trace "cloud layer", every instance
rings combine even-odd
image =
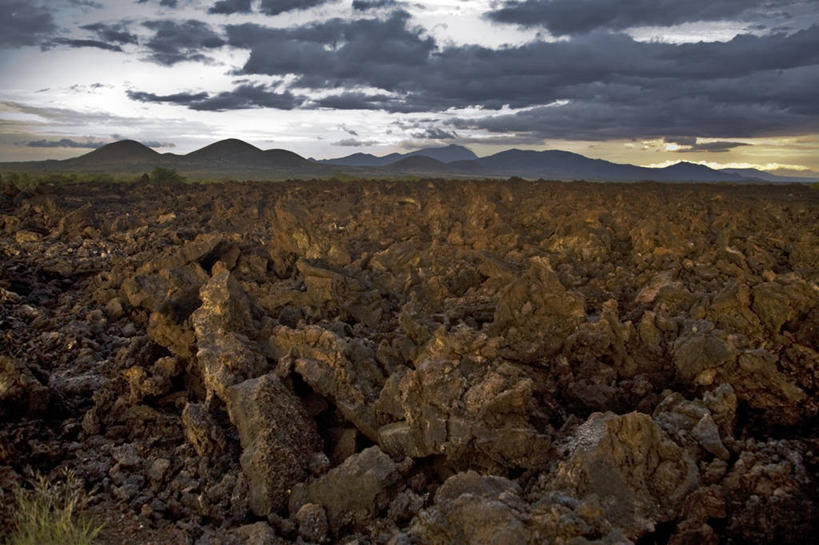
[[[117,57],[125,75],[118,89],[120,103],[149,109],[156,105],[183,116],[199,112],[239,112],[252,109],[302,113],[310,121],[332,116],[332,128],[355,116],[381,120],[380,135],[399,133],[416,140],[499,141],[537,144],[545,139],[589,141],[654,139],[668,143],[679,153],[729,153],[747,146],[740,140],[761,137],[812,135],[819,134],[819,17],[814,0],[654,0],[523,0],[467,3],[387,0],[137,0],[120,15],[112,2],[4,0],[5,17],[0,20],[0,59],[24,48],[65,53]],[[461,19],[432,23],[445,10],[511,38],[504,46],[490,45],[478,35],[460,39],[446,28]],[[359,135],[337,134],[326,139],[338,146],[371,145],[377,136],[361,131]],[[707,32],[715,24],[731,30],[720,42]],[[689,36],[685,41],[661,39],[671,27]],[[655,31],[660,39],[641,39]],[[186,76],[171,77],[169,67]]]
[[[770,3],[766,0],[649,0],[524,0],[504,2],[501,8],[488,13],[488,17],[499,22],[512,23],[524,26],[543,26],[556,35],[584,33],[603,28],[617,30],[640,26],[668,26],[690,22],[722,20],[738,16],[751,9]]]

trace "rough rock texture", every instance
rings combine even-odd
[[[550,488],[567,492],[574,497],[583,498],[593,494],[599,502],[604,516],[616,527],[622,529],[627,538],[634,539],[654,530],[656,523],[676,518],[680,506],[688,493],[696,487],[699,481],[698,469],[691,456],[667,437],[648,415],[635,413],[619,416],[609,413],[595,413],[577,429],[566,445],[567,459],[560,463],[550,484]]]
[[[55,479],[71,468],[92,494],[89,509],[107,523],[100,543],[239,544],[670,544],[798,544],[819,532],[819,235],[816,229],[819,192],[797,185],[569,184],[513,180],[480,181],[227,183],[206,185],[72,184],[19,188],[0,182],[0,536],[11,520],[12,490],[34,468]]]
[[[294,491],[290,499],[290,511],[296,514],[304,508],[304,501],[324,507],[330,527],[337,531],[346,526],[362,526],[375,517],[389,505],[389,490],[400,480],[399,469],[390,457],[384,453],[377,447],[371,447],[350,457],[343,463],[316,480]]]
[[[38,381],[26,365],[12,358],[5,356],[0,356],[0,418],[9,420],[22,417],[31,418],[41,417],[47,412],[49,396],[48,388]]]
[[[240,462],[250,487],[249,505],[255,514],[263,516],[286,505],[290,488],[306,476],[306,470],[312,454],[319,449],[320,440],[315,430],[315,425],[294,395],[287,390],[276,375],[268,374],[230,387],[227,391],[228,400],[227,409],[231,422],[237,427],[242,448]]]

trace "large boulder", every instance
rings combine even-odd
[[[400,420],[382,426],[379,430],[379,442],[385,450],[399,456],[423,457],[443,454],[453,466],[493,468],[514,467],[535,468],[544,466],[550,453],[550,438],[535,427],[533,417],[536,412],[533,381],[509,365],[500,365],[495,369],[477,365],[467,360],[429,359],[422,362],[413,370],[391,376],[375,408]]]
[[[292,368],[312,389],[332,402],[345,418],[351,422],[365,435],[373,440],[377,440],[378,423],[372,405],[376,401],[385,381],[384,372],[377,363],[372,350],[359,340],[346,339],[335,332],[318,326],[309,326],[296,329],[283,326],[273,328],[268,340],[268,347],[273,358],[290,363]]]
[[[536,257],[531,260],[529,269],[505,288],[499,295],[491,330],[493,334],[502,337],[508,358],[529,362],[552,356],[560,351],[566,338],[585,320],[585,299],[581,294],[566,290],[560,281],[546,258]]]
[[[613,526],[602,514],[599,500],[593,497],[583,502],[571,496],[551,491],[543,492],[530,503],[525,500],[519,484],[505,478],[468,471],[449,477],[435,493],[434,504],[416,515],[407,529],[394,535],[388,544],[424,543],[430,545],[447,545],[453,543],[469,545],[539,545],[544,543],[573,544],[623,545],[631,543],[619,528]]]
[[[391,458],[377,447],[371,447],[350,457],[340,465],[306,486],[300,485],[293,491],[289,507],[291,514],[297,514],[305,504],[316,504],[324,507],[330,528],[337,532],[347,526],[362,527],[385,510],[389,504],[391,491],[401,478],[400,468]]]
[[[621,416],[610,413],[593,413],[576,431],[566,446],[568,458],[560,463],[550,484],[550,488],[566,491],[579,500],[594,495],[599,501],[601,510],[613,527],[620,528],[629,539],[636,539],[656,529],[656,524],[675,519],[687,493],[696,488],[699,482],[698,468],[692,457],[669,438],[648,415],[634,412]]]
[[[239,284],[226,267],[218,261],[213,270],[213,277],[199,289],[202,304],[191,316],[197,344],[196,361],[206,390],[207,404],[211,406],[215,397],[227,402],[226,388],[245,380],[265,374],[269,366],[267,360],[251,337],[256,335],[249,300]]]
[[[745,448],[720,484],[727,498],[728,530],[738,543],[760,544],[769,543],[794,544],[809,542],[819,529],[819,511],[816,504],[816,484],[815,475],[808,465],[808,460],[815,460],[816,440],[802,441],[771,440],[761,443],[750,438],[746,443]]]
[[[313,421],[305,411],[298,399],[286,388],[275,374],[268,374],[257,378],[244,381],[227,389],[227,409],[232,423],[237,427],[242,447],[240,462],[250,487],[249,494],[249,506],[256,515],[264,516],[287,505],[289,489],[304,478],[312,455],[320,449],[321,441]]]
[[[467,545],[515,545],[533,543],[533,531],[526,526],[530,507],[520,498],[521,488],[512,481],[497,476],[481,476],[472,470],[449,478],[436,492],[434,507],[420,514],[407,531],[407,535],[419,542],[431,545],[442,545],[456,543]],[[390,543],[401,543],[397,538]]]

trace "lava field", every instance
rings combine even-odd
[[[35,470],[55,479],[67,467],[81,479],[92,500],[86,509],[105,524],[99,543],[428,545],[613,544],[797,544],[819,534],[819,191],[801,185],[628,184],[508,181],[393,181],[188,184],[70,184],[22,190],[6,183],[0,192],[0,536],[11,527],[14,488]]]

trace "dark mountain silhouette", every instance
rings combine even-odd
[[[390,171],[410,172],[418,172],[440,174],[453,171],[448,165],[436,159],[420,155],[405,157],[387,166]]]
[[[261,164],[273,167],[284,168],[312,168],[314,165],[308,160],[293,152],[282,149],[263,150],[260,156],[261,160]]]
[[[805,170],[782,168],[771,170],[772,171],[766,171],[767,174],[789,178],[806,180],[804,179],[819,181],[819,171],[809,170]]]
[[[819,173],[813,173],[813,175],[801,176],[779,174],[775,174],[755,169],[749,168],[747,169],[720,169],[720,172],[734,174],[749,178],[755,178],[761,180],[772,182],[802,182],[819,180]],[[790,171],[793,172],[800,172],[798,171]]]
[[[129,140],[109,144],[79,157],[67,160],[13,163],[0,163],[0,171],[24,171],[137,173],[148,172],[158,166],[176,169],[195,178],[238,179],[275,179],[332,176],[342,167],[345,174],[365,178],[415,175],[441,177],[519,177],[535,179],[613,181],[635,181],[648,180],[670,182],[704,181],[709,182],[775,182],[810,181],[805,178],[781,177],[753,169],[733,170],[715,170],[703,165],[681,162],[665,168],[650,168],[593,159],[574,153],[556,150],[538,151],[512,149],[479,159],[467,148],[456,146],[419,150],[406,154],[392,154],[382,157],[360,153],[337,159],[322,161],[308,160],[290,151],[281,149],[262,150],[238,139],[227,139],[209,145],[186,155],[161,154],[137,142]],[[446,162],[457,157],[473,158]]]
[[[295,153],[283,149],[262,150],[246,142],[236,139],[226,139],[207,146],[183,156],[176,156],[171,162],[182,168],[195,168],[203,170],[214,169],[280,169],[309,168],[313,166],[310,162]]]
[[[662,171],[663,180],[674,181],[683,181],[698,180],[702,179],[710,181],[742,181],[749,178],[738,174],[727,173],[712,169],[706,166],[687,162],[680,162],[662,169],[657,169]]]
[[[578,179],[624,181],[650,179],[655,171],[631,165],[623,165],[597,159],[591,159],[575,153],[554,150],[542,151],[535,151],[512,149],[490,156],[482,158],[477,161],[484,169],[492,173],[505,172],[511,175],[532,178],[540,178],[566,180]],[[454,166],[462,166],[461,162],[452,164]]]
[[[427,157],[445,163],[474,160],[478,158],[471,150],[462,146],[453,145],[443,147],[425,148],[404,154],[394,153],[381,157],[370,154],[358,153],[338,158],[318,161],[319,163],[340,166],[375,167],[391,165],[405,158],[419,156]]]
[[[404,157],[402,154],[394,153],[381,157],[369,154],[359,152],[349,156],[333,159],[316,161],[323,164],[339,166],[356,167],[379,167],[388,165],[397,161]]]
[[[705,166],[688,163],[680,163],[661,169],[614,163],[599,159],[591,159],[575,153],[554,150],[534,151],[512,149],[487,157],[482,158],[477,161],[485,171],[494,174],[502,173],[529,178],[539,178],[564,180],[635,181],[645,180],[682,182],[687,181],[754,181],[744,176],[716,171]],[[458,161],[450,166],[465,167],[464,163]]]
[[[157,161],[162,155],[137,141],[129,140],[123,140],[103,146],[82,156],[62,161],[60,163],[69,163],[79,165],[99,165],[120,164],[124,163],[129,164]]]
[[[466,161],[478,159],[477,155],[466,147],[452,144],[444,147],[434,148],[427,148],[408,153],[404,155],[405,157],[420,156],[428,157],[439,161],[443,163],[451,163],[457,161]]]
[[[262,152],[262,150],[246,142],[236,139],[226,139],[214,143],[192,152],[184,156],[185,160],[200,162],[229,162],[241,158],[254,156]]]

